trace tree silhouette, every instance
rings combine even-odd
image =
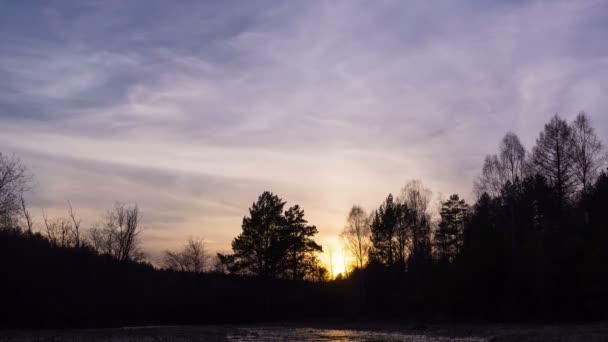
[[[573,159],[574,161],[574,174],[578,181],[582,193],[586,194],[598,175],[605,157],[602,144],[596,134],[594,129],[591,124],[590,120],[585,112],[580,112],[572,124],[572,131],[574,143]]]
[[[287,269],[293,280],[303,279],[308,274],[318,273],[318,261],[314,253],[322,252],[322,247],[312,239],[318,232],[316,226],[307,225],[307,221],[304,218],[304,211],[297,204],[285,211],[285,216],[286,231],[285,244],[287,252]]]
[[[344,242],[347,249],[355,258],[358,266],[361,270],[365,264],[366,264],[371,246],[371,234],[369,217],[361,207],[354,204],[348,215],[346,224],[340,236]]]
[[[312,238],[317,232],[316,226],[309,226],[304,218],[304,212],[297,204],[283,213],[285,203],[282,199],[270,192],[266,191],[262,194],[249,210],[249,217],[243,217],[242,232],[232,242],[233,255],[218,254],[218,258],[224,263],[229,271],[236,273],[254,274],[263,278],[281,278],[302,279],[316,269],[318,262],[314,254],[323,250]]]
[[[410,215],[411,233],[411,251],[408,260],[409,265],[421,265],[426,263],[430,260],[432,251],[431,238],[431,220],[428,208],[432,192],[423,185],[421,181],[417,180],[412,180],[405,185],[401,190],[399,202],[406,205]]]
[[[463,243],[464,233],[464,228],[468,218],[469,212],[469,207],[464,200],[459,198],[458,194],[453,194],[447,200],[442,203],[440,215],[441,215],[441,220],[435,233],[435,244],[438,250],[441,259],[451,261],[459,253]]]
[[[396,260],[396,239],[398,216],[399,206],[394,200],[392,194],[389,194],[385,200],[377,210],[372,213],[371,224],[371,239],[373,246],[372,256],[377,261],[385,265],[389,266],[394,264]]]
[[[535,167],[535,172],[545,177],[554,189],[557,197],[559,212],[563,209],[564,204],[570,199],[576,184],[574,154],[575,156],[575,147],[572,130],[570,126],[556,114],[545,127],[537,139],[536,144],[533,150],[532,160]]]
[[[201,273],[205,271],[208,262],[209,256],[206,249],[204,241],[202,238],[190,237],[180,251],[172,251],[168,250],[164,252],[163,265],[164,267],[175,271],[181,271],[197,273]]]
[[[111,210],[107,210],[102,222],[97,224],[88,231],[88,240],[92,248],[99,254],[103,254],[111,256],[122,261],[142,261],[145,257],[143,252],[140,247],[139,233],[143,230],[139,224],[141,219],[141,215],[137,204],[128,205],[120,202],[116,202]]]
[[[398,202],[396,209],[397,220],[395,232],[395,238],[396,260],[400,265],[402,269],[404,269],[410,253],[411,243],[414,228],[414,212],[409,208],[405,202]]]
[[[485,158],[482,173],[475,185],[475,191],[480,195],[485,192],[495,197],[500,195],[501,190],[507,183],[516,184],[522,180],[527,174],[529,167],[526,158],[527,154],[517,135],[509,131],[505,136],[500,143],[498,155],[489,155]]]
[[[18,226],[17,222],[23,207],[21,200],[25,192],[29,189],[31,182],[31,177],[27,172],[25,165],[15,156],[10,157],[0,153],[0,229],[7,228],[12,228]]]
[[[285,202],[277,196],[267,191],[260,195],[258,199],[249,210],[249,217],[244,217],[242,224],[242,233],[235,238],[232,243],[232,248],[234,252],[234,266],[243,271],[266,278],[275,277],[281,273],[286,250],[285,245],[285,234],[284,230],[286,226],[285,219],[282,214]]]

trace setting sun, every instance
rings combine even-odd
[[[324,251],[321,256],[321,259],[324,265],[325,264],[327,268],[331,278],[334,279],[340,274],[344,276],[351,268],[352,261],[350,257],[342,244],[339,239],[333,239],[326,242],[323,246]]]

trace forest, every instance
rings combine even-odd
[[[35,226],[27,199],[34,178],[18,156],[0,155],[0,328],[95,327],[158,324],[189,324],[331,319],[353,321],[404,319],[416,321],[459,321],[528,322],[598,320],[607,319],[608,293],[608,157],[588,115],[581,111],[571,123],[555,114],[537,136],[535,146],[527,150],[515,133],[509,132],[498,143],[497,153],[486,156],[474,185],[475,203],[468,203],[456,193],[441,201],[439,212],[432,213],[431,192],[421,180],[412,180],[369,212],[355,204],[346,215],[341,239],[354,261],[346,273],[332,278],[333,272],[318,259],[324,248],[313,239],[319,230],[306,220],[304,209],[296,204],[288,206],[286,201],[268,190],[260,195],[243,218],[240,234],[233,239],[231,253],[210,254],[202,238],[192,237],[179,250],[166,250],[161,264],[150,263],[141,247],[141,211],[137,204],[116,202],[96,224],[86,228],[69,201],[65,217],[48,217],[43,211],[43,222]]]

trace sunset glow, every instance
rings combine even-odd
[[[338,238],[328,239],[323,246],[324,252],[320,256],[321,261],[327,268],[333,278],[337,277],[340,273],[343,277],[352,267],[352,258],[346,250],[341,242]]]
[[[42,223],[41,208],[50,216],[64,215],[68,199],[88,227],[98,222],[113,201],[138,202],[143,214],[141,239],[149,259],[158,261],[164,249],[181,244],[191,235],[204,237],[211,252],[228,250],[247,209],[261,192],[270,189],[292,204],[300,204],[308,220],[319,228],[319,240],[337,238],[353,202],[370,211],[389,193],[396,193],[409,179],[421,179],[438,195],[457,193],[469,201],[475,198],[471,186],[488,151],[507,130],[517,132],[525,146],[533,146],[539,129],[553,113],[560,112],[570,121],[582,107],[593,115],[599,136],[608,134],[607,100],[602,90],[608,86],[602,18],[592,20],[606,10],[581,2],[483,6],[450,2],[436,9],[423,2],[291,2],[265,7],[250,1],[234,6],[206,3],[180,5],[103,3],[78,6],[69,1],[32,6],[19,2],[3,6],[1,39],[6,43],[0,49],[0,70],[3,76],[0,91],[0,141],[3,153],[18,155],[36,178],[36,186],[28,196],[38,227]],[[334,273],[344,272],[341,248],[335,243]],[[426,33],[418,23],[432,18],[433,28]],[[155,20],[143,20],[140,13],[148,13]],[[594,48],[579,48],[587,40]],[[89,23],[105,23],[101,29]]]

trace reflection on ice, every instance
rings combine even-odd
[[[332,330],[301,328],[240,328],[233,334],[228,334],[228,340],[236,342],[265,341],[263,342],[286,341],[293,341],[336,342],[395,342],[399,341],[410,342],[441,342],[445,341],[476,342],[486,341],[486,339],[480,338],[459,338],[437,337],[429,337],[422,335],[407,335],[399,333],[390,333],[349,330]]]

